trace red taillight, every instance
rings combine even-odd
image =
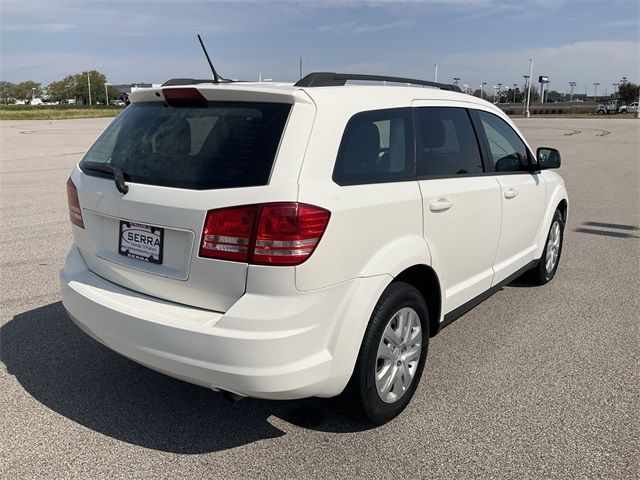
[[[244,206],[208,211],[205,222],[200,249],[200,256],[214,258],[247,262],[251,237],[257,212],[257,206]]]
[[[315,206],[292,202],[236,207],[209,211],[205,223],[199,255],[204,257],[247,262],[252,264],[275,265],[299,265],[309,258],[318,244],[328,224],[330,212]]]
[[[84,224],[79,200],[78,196],[77,189],[70,177],[67,182],[67,188],[68,206],[70,219],[72,223],[84,229]]]
[[[305,261],[315,249],[326,228],[330,215],[328,211],[314,206],[295,203],[262,205],[256,236],[252,259],[252,263],[276,265],[297,265]]]

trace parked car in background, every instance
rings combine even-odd
[[[125,102],[119,99],[113,99],[115,100],[110,100],[109,104],[113,106],[125,106]]]
[[[619,113],[636,113],[638,112],[639,104],[638,102],[634,102],[628,105],[623,105],[619,107]]]
[[[510,118],[495,105],[459,92],[458,87],[420,80],[313,72],[295,84],[196,81],[181,79],[130,94],[131,105],[109,125],[72,172],[66,187],[74,241],[60,275],[65,309],[82,330],[115,351],[154,370],[236,397],[276,399],[349,395],[352,411],[361,411],[372,423],[381,424],[397,416],[412,399],[425,365],[429,340],[443,327],[525,272],[533,284],[541,285],[553,280],[560,260],[568,201],[563,179],[553,169],[560,167],[559,151],[541,146],[535,155]],[[420,86],[344,85],[348,80],[411,83]]]

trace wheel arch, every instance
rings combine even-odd
[[[548,173],[548,181],[549,189],[547,193],[547,201],[545,214],[537,235],[536,242],[537,248],[535,254],[535,258],[540,258],[544,249],[546,239],[555,211],[559,209],[562,213],[564,222],[566,222],[568,211],[568,196],[564,184],[554,178],[559,178],[555,172]]]
[[[440,281],[434,269],[428,265],[420,264],[407,268],[398,274],[393,280],[404,282],[413,286],[420,291],[427,305],[427,309],[429,316],[429,331],[431,337],[435,336],[439,330],[441,314],[442,314],[442,297]]]
[[[557,209],[561,211],[563,221],[566,225],[568,209],[568,204],[566,198],[563,198],[559,203],[556,208]]]

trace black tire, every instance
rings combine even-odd
[[[389,421],[401,413],[411,400],[419,383],[427,357],[429,336],[429,321],[426,303],[421,293],[412,285],[402,282],[393,282],[384,291],[374,309],[364,336],[351,380],[345,392],[345,396],[351,408],[356,407],[361,415],[370,422],[377,425],[381,425]],[[377,392],[375,376],[378,348],[384,331],[388,324],[399,310],[406,307],[413,309],[419,317],[422,334],[419,359],[411,383],[396,401],[392,403],[385,403]]]
[[[543,285],[551,281],[554,277],[559,264],[562,251],[564,232],[565,220],[560,210],[556,210],[553,217],[542,255],[536,266],[527,273],[527,278],[533,285]],[[553,267],[550,271],[547,271],[546,265],[547,251],[549,247],[549,241],[556,222],[559,226],[559,250],[558,248],[557,258]]]

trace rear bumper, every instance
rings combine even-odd
[[[116,285],[89,271],[77,248],[73,247],[60,274],[63,293],[63,303],[72,320],[86,333],[116,352],[160,372],[195,384],[257,398],[288,399],[312,396],[335,396],[343,390],[351,374],[367,322],[379,295],[391,279],[386,275],[352,280],[324,289],[304,293],[295,291],[280,295],[262,295],[246,293],[224,314],[190,307],[143,295]]]

